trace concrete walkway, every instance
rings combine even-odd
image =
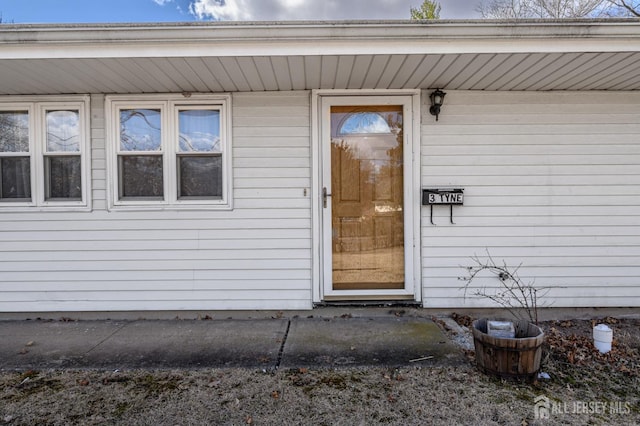
[[[425,366],[458,364],[464,362],[460,348],[451,342],[434,322],[426,318],[407,316],[359,316],[344,315],[335,317],[295,317],[287,318],[188,320],[82,320],[78,321],[14,320],[0,321],[0,370],[52,369],[141,369],[245,367],[271,370],[281,368],[316,367],[421,365]]]

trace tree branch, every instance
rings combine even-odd
[[[610,2],[611,3],[619,7],[621,7],[625,9],[631,14],[637,17],[640,17],[640,4],[635,4],[637,5],[630,4],[625,0],[619,0],[615,1],[613,0],[609,0]]]

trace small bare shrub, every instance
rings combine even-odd
[[[552,287],[538,287],[533,280],[525,283],[518,274],[521,264],[516,267],[509,267],[504,261],[499,265],[488,252],[485,260],[475,255],[472,259],[475,265],[464,267],[468,275],[457,278],[465,283],[463,288],[465,299],[470,289],[475,290],[470,294],[476,297],[489,299],[505,309],[517,319],[527,320],[538,325],[538,308],[542,307],[539,300],[548,294]],[[470,285],[477,278],[487,274],[493,276],[499,280],[500,284],[498,288],[490,287],[474,288]]]

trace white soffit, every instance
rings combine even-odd
[[[640,90],[640,20],[593,20],[589,21],[533,21],[511,22],[483,21],[446,21],[223,23],[96,25],[0,25],[0,94],[207,92],[258,91],[320,89],[389,89],[442,88],[450,90]]]

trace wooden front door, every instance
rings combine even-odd
[[[331,193],[331,228],[332,290],[401,290],[405,289],[404,198],[403,105],[335,105],[330,107],[331,138],[330,143]]]

